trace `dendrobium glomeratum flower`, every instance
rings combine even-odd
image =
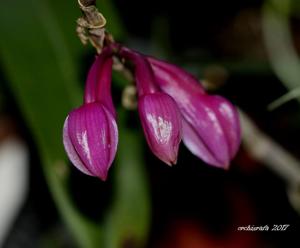
[[[85,174],[98,177],[102,180],[106,180],[108,170],[113,162],[116,153],[118,140],[118,132],[116,122],[116,112],[113,104],[110,90],[113,56],[119,57],[121,61],[126,60],[134,64],[134,75],[138,96],[138,111],[145,137],[151,151],[161,160],[169,165],[176,164],[178,152],[181,139],[190,151],[208,164],[222,168],[227,169],[231,160],[237,152],[240,142],[240,125],[237,111],[231,103],[221,96],[207,94],[205,90],[194,76],[176,66],[154,58],[145,56],[137,52],[116,43],[112,43],[104,48],[102,52],[96,59],[89,72],[85,89],[84,104],[70,113],[65,122],[63,135],[65,149],[72,163]]]
[[[112,66],[112,53],[110,49],[106,49],[96,59],[89,72],[86,84],[84,99],[84,104],[80,107],[72,111],[66,118],[63,131],[63,140],[66,152],[70,160],[79,170],[88,175],[98,177],[103,180],[106,180],[108,171],[114,159],[116,153],[118,140],[118,131],[115,116],[115,110],[112,101],[110,90]]]
[[[224,168],[228,168],[230,161],[235,155],[239,147],[240,141],[240,125],[237,111],[233,105],[223,97],[214,95],[208,95],[200,84],[197,79],[182,69],[174,65],[149,57],[148,59],[153,69],[155,76],[161,90],[171,96],[176,102],[179,108],[183,118],[183,142],[191,152],[207,163],[214,166]]]
[[[169,165],[176,164],[179,145],[181,141],[181,129],[182,131],[181,116],[179,110],[174,100],[167,94],[160,91],[157,84],[150,64],[144,56],[124,47],[120,49],[120,55],[132,61],[135,65],[135,77],[139,99],[138,100],[138,110],[145,136],[148,144],[152,152],[161,160]]]

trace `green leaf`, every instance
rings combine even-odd
[[[99,248],[105,241],[105,247],[116,247],[126,239],[131,239],[140,244],[144,241],[147,233],[149,221],[149,202],[146,182],[139,143],[137,134],[120,127],[120,142],[116,169],[115,194],[112,208],[108,209],[108,217],[104,225],[97,225],[82,215],[71,200],[68,188],[69,169],[62,143],[62,129],[64,120],[70,110],[80,105],[82,98],[82,91],[78,81],[79,59],[83,51],[82,47],[76,36],[75,30],[76,20],[80,15],[76,1],[44,0],[16,0],[12,1],[0,1],[0,63],[10,88],[36,143],[42,163],[45,176],[54,200],[64,220],[72,232],[78,244],[85,248]],[[103,12],[110,23],[111,19],[118,20],[109,2],[103,0],[99,2],[99,6],[103,6]],[[123,33],[118,21],[114,21],[108,28],[119,37]],[[128,145],[133,152],[131,154],[126,150]]]
[[[300,65],[300,60],[293,43],[289,20],[291,13],[291,0],[282,1],[278,0],[269,0],[265,2],[262,14],[262,24],[264,40],[270,63],[276,75],[281,81],[291,92],[291,93],[276,100],[269,105],[269,109],[274,109],[289,100],[293,99],[291,97],[299,86],[300,71],[299,73]]]
[[[81,102],[81,91],[79,86],[75,63],[69,49],[69,45],[63,31],[58,23],[54,14],[54,10],[50,8],[47,1],[21,0],[13,1],[0,1],[0,30],[1,34],[0,45],[1,64],[8,80],[12,92],[23,114],[24,119],[29,127],[38,147],[47,181],[57,205],[64,219],[82,247],[95,247],[99,234],[94,236],[94,232],[101,232],[78,212],[71,202],[66,186],[68,176],[65,155],[62,143],[62,126],[67,113]]]

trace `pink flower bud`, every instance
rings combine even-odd
[[[72,111],[66,119],[63,131],[63,141],[68,156],[71,161],[79,170],[88,175],[98,177],[103,180],[106,180],[108,171],[116,154],[118,139],[118,132],[116,122],[112,114],[108,111],[106,107],[99,103],[88,103]]]
[[[143,95],[139,100],[138,104],[138,108],[141,121],[145,136],[148,144],[154,154],[160,159],[169,165],[176,164],[179,145],[181,140],[181,117],[174,101],[171,97],[166,94],[162,93],[153,93],[151,94]]]
[[[162,91],[170,95],[176,102],[183,117],[183,141],[191,152],[209,164],[219,167],[228,168],[230,161],[235,155],[239,147],[240,141],[240,125],[237,111],[233,105],[225,99],[219,96],[211,96],[205,93],[204,89],[196,79],[187,72],[175,66],[162,61],[157,60],[153,58],[148,58],[153,69],[156,80]]]
[[[109,48],[105,48],[101,54],[97,57],[90,70],[88,76],[85,89],[84,104],[80,107],[72,111],[68,116],[65,121],[63,132],[63,142],[68,156],[71,161],[79,170],[88,175],[98,177],[103,180],[106,180],[108,171],[116,154],[118,139],[118,132],[115,117],[116,113],[113,104],[110,90],[111,82],[112,60],[112,52]]]
[[[147,142],[152,152],[161,160],[170,165],[175,164],[177,161],[178,148],[181,141],[182,126],[181,121],[181,116],[174,100],[168,95],[160,91],[157,84],[150,64],[144,56],[127,48],[122,47],[120,51],[121,55],[133,62],[135,66],[135,78],[139,97],[138,104],[139,115]]]

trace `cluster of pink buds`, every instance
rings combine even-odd
[[[176,164],[179,146],[181,139],[190,151],[208,164],[218,167],[227,169],[231,160],[237,152],[240,142],[240,128],[238,114],[234,106],[228,101],[220,96],[208,95],[197,79],[187,72],[176,66],[139,53],[117,44],[113,44],[104,48],[101,54],[97,56],[89,72],[86,84],[84,99],[84,104],[70,113],[65,121],[63,135],[64,146],[69,158],[74,165],[85,174],[98,177],[106,181],[108,171],[114,159],[117,150],[118,138],[118,131],[116,121],[116,112],[112,102],[111,91],[112,57],[117,56],[133,63],[135,67],[134,73],[138,96],[138,110],[146,140],[153,154],[168,165]]]

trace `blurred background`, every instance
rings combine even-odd
[[[62,128],[64,120],[70,110],[81,105],[85,77],[96,53],[91,46],[83,46],[75,34],[76,20],[82,15],[76,1],[42,0],[1,0],[0,6],[0,247],[8,248],[31,247],[115,247],[128,248],[145,247],[149,248],[272,247],[299,247],[300,217],[300,110],[299,106],[300,88],[300,0],[283,0],[179,1],[97,0],[97,5],[108,21],[107,29],[119,41],[132,48],[179,65],[196,75],[210,92],[225,96],[240,109],[243,134],[242,145],[228,172],[208,166],[193,155],[181,144],[178,164],[171,169],[153,156],[145,143],[136,112],[122,108],[121,99],[126,80],[119,74],[114,74],[113,91],[114,101],[119,110],[120,143],[116,160],[113,165],[107,182],[83,175],[68,162],[62,146]],[[253,227],[268,225],[270,231],[238,231],[238,227],[249,225]],[[285,230],[271,231],[274,225],[289,225]]]

